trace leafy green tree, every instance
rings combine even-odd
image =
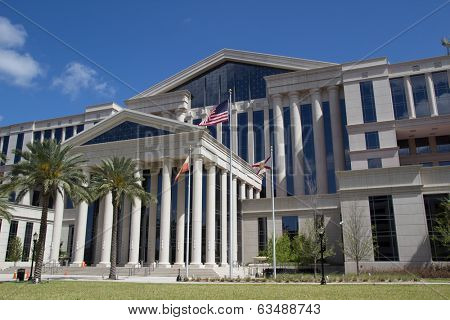
[[[276,250],[276,261],[277,265],[283,265],[291,261],[292,257],[291,241],[289,235],[285,233],[281,236],[276,238],[275,242]],[[267,248],[264,254],[267,258],[268,261],[271,265],[273,262],[273,238],[270,238],[268,242]]]
[[[450,248],[450,198],[447,198],[441,202],[441,211],[437,218],[436,223],[433,229],[434,229],[435,234],[432,238],[433,240],[438,242],[442,244],[442,246],[446,247],[448,252]]]
[[[143,204],[147,204],[155,200],[141,185],[142,179],[137,174],[139,171],[137,162],[131,159],[123,157],[114,157],[107,160],[103,160],[100,164],[92,168],[91,173],[90,189],[94,199],[103,197],[110,193],[112,194],[113,217],[110,263],[111,263],[109,279],[117,280],[116,266],[117,262],[117,226],[121,200],[126,197],[133,201],[134,198],[140,198]]]
[[[14,267],[16,267],[16,263],[21,260],[22,256],[22,249],[23,251],[22,243],[20,238],[16,236],[12,238],[8,246],[8,254],[6,258],[7,261],[11,261],[14,262]]]
[[[36,245],[36,262],[33,280],[34,283],[40,283],[41,277],[47,231],[48,212],[50,199],[58,193],[61,195],[67,194],[77,204],[80,200],[89,201],[90,197],[88,192],[84,185],[87,184],[87,179],[82,170],[82,165],[86,162],[81,155],[75,155],[71,153],[72,146],[62,146],[53,140],[46,140],[43,142],[36,142],[27,144],[26,151],[22,151],[16,150],[15,153],[21,156],[21,161],[13,166],[12,171],[7,178],[11,181],[1,187],[11,191],[15,190],[18,191],[16,201],[18,202],[28,193],[37,190],[40,192],[40,201],[42,208],[40,224],[39,238]]]

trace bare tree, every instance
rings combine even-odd
[[[344,242],[342,245],[342,250],[347,257],[356,262],[357,275],[359,275],[360,270],[359,265],[362,260],[369,258],[373,251],[374,244],[372,239],[371,228],[365,227],[361,211],[354,203],[349,211],[348,215],[343,223],[343,236]]]

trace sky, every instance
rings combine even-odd
[[[446,0],[308,1],[264,1],[260,0],[192,1],[94,1],[90,0],[58,1],[0,0],[0,127],[16,123],[82,113],[86,106],[112,101],[124,106],[123,101],[223,48],[235,49],[340,63],[375,57],[387,57],[391,63],[447,54],[439,42],[444,37],[450,37],[450,1]]]

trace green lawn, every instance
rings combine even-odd
[[[292,299],[296,300],[303,299],[358,299],[450,299],[450,285],[441,284],[425,285],[390,284],[386,285],[367,284],[355,285],[330,284],[325,286],[301,284],[150,284],[99,282],[65,281],[53,281],[36,285],[24,283],[0,283],[0,300],[11,299],[127,299],[162,300],[185,299],[205,300],[226,299]]]

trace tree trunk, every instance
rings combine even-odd
[[[110,270],[109,279],[116,280],[117,280],[116,268],[117,262],[117,225],[118,217],[119,205],[119,201],[117,193],[113,192],[112,194],[113,208],[113,214],[112,237],[111,244],[110,265],[111,263]]]
[[[356,266],[357,272],[357,276],[359,276],[359,259],[356,259]]]
[[[34,272],[33,283],[41,283],[41,277],[43,262],[45,248],[45,244],[47,231],[48,207],[50,195],[49,193],[44,194],[42,202],[42,211],[40,225],[39,237],[36,245],[35,266]]]

